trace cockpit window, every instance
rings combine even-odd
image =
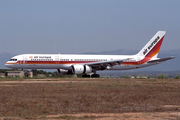
[[[17,59],[10,59],[10,61],[17,61]]]

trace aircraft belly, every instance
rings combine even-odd
[[[39,64],[35,67],[38,69],[71,69],[71,65],[67,65],[57,64],[52,64],[54,65],[50,64],[45,64],[47,65],[42,64]],[[30,68],[31,70],[31,65]]]
[[[14,65],[9,65],[9,67],[16,69],[20,69],[18,68],[23,69],[69,69],[67,70],[71,69],[71,65],[67,65],[55,64],[16,64]]]
[[[154,65],[158,64],[160,63],[144,63],[146,64],[134,65],[118,65],[111,67],[113,68],[107,69],[110,70],[127,70],[134,69],[141,68]]]

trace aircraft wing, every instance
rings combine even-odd
[[[120,59],[118,60],[112,60],[108,61],[94,62],[84,64],[100,70],[103,70],[107,68],[107,66],[111,66],[110,67],[115,65],[119,65],[123,63],[123,62],[127,60],[128,59]]]
[[[173,57],[161,58],[156,60],[152,60],[147,62],[148,63],[160,62],[164,62],[171,59],[172,59],[176,58],[172,56]]]

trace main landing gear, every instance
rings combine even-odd
[[[91,77],[95,78],[99,78],[101,76],[98,74],[92,74]]]
[[[96,74],[96,70],[94,69],[93,68],[92,74],[87,75],[87,74],[82,75],[82,77],[86,77],[91,78],[89,77],[94,78],[99,78],[101,76],[98,74]]]
[[[89,75],[85,74],[83,75],[81,76],[83,77],[88,78],[92,77],[90,78],[99,78],[101,76],[98,74],[93,74]]]

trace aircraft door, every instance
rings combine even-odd
[[[59,56],[55,56],[55,60],[56,64],[59,64]]]
[[[138,64],[141,64],[141,58],[139,57],[137,57]]]
[[[21,63],[19,64],[23,64],[27,63],[27,56],[23,56],[23,60],[19,62]]]
[[[23,56],[23,64],[27,63],[27,56]]]

